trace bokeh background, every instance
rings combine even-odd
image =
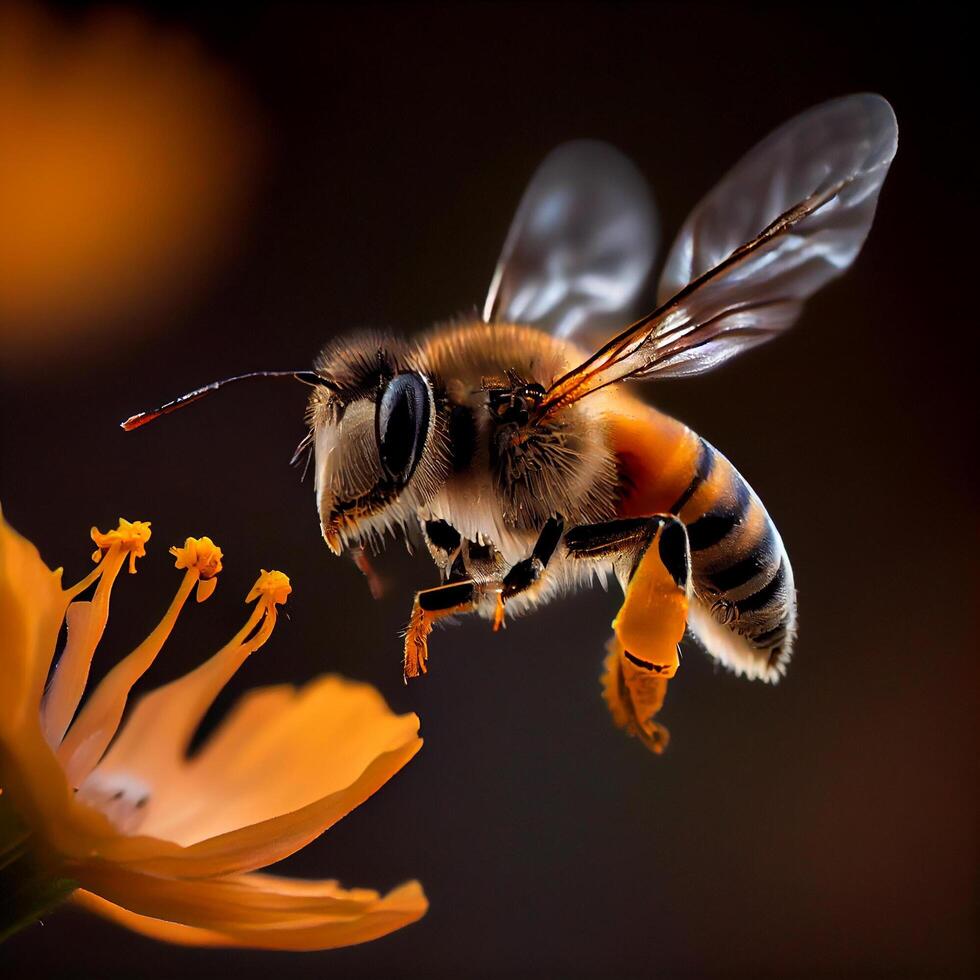
[[[376,683],[397,709],[419,711],[426,747],[401,775],[283,870],[382,889],[419,876],[432,904],[422,922],[374,944],[317,955],[202,951],[159,946],[71,910],[60,911],[0,950],[4,977],[198,977],[226,971],[239,977],[682,976],[963,976],[975,969],[976,826],[975,383],[973,284],[967,273],[976,218],[964,22],[942,3],[907,15],[896,6],[612,5],[221,5],[19,6],[0,4],[0,263],[2,496],[8,519],[72,575],[88,567],[87,528],[124,516],[154,521],[151,556],[115,599],[106,659],[130,646],[156,615],[174,580],[165,545],[208,532],[226,549],[226,572],[204,615],[190,615],[152,673],[155,681],[181,674],[238,626],[243,596],[259,567],[282,567],[294,580],[288,620],[239,674],[219,710],[247,687],[335,670]],[[475,621],[436,634],[429,677],[403,687],[398,636],[415,589],[434,582],[431,564],[394,546],[379,563],[390,590],[376,602],[352,564],[332,558],[318,536],[311,489],[286,463],[303,430],[304,388],[270,382],[244,386],[130,436],[117,421],[198,384],[246,370],[306,366],[324,340],[365,325],[412,331],[480,304],[517,198],[536,164],[557,142],[582,135],[609,139],[632,155],[652,180],[668,238],[730,162],[788,116],[828,97],[869,88],[894,102],[902,138],[869,241],[850,275],[820,293],[791,334],[708,377],[651,386],[649,396],[723,449],[763,496],[795,560],[802,635],[789,675],[776,689],[732,678],[691,649],[663,712],[674,741],[659,760],[614,729],[599,696],[599,662],[617,599],[596,591],[554,605],[496,635]]]

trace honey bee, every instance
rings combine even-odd
[[[653,268],[658,236],[653,202],[644,179],[627,159],[607,144],[580,140],[560,146],[542,163],[520,202],[480,317],[461,318],[412,340],[369,332],[328,344],[311,370],[264,372],[242,376],[296,377],[309,384],[308,433],[300,447],[313,457],[316,504],[323,538],[335,554],[351,549],[365,570],[364,546],[378,547],[389,530],[419,531],[443,584],[416,592],[404,640],[404,677],[427,672],[429,632],[443,618],[473,612],[500,626],[504,620],[611,572],[625,593],[604,658],[603,692],[616,723],[659,754],[667,744],[667,730],[655,719],[679,664],[679,644],[687,631],[722,665],[749,678],[775,683],[786,670],[798,627],[793,571],[779,533],[758,496],[724,455],[682,423],[649,406],[627,382],[700,374],[786,330],[799,316],[806,298],[853,263],[871,226],[879,192],[897,146],[897,124],[889,103],[878,95],[858,94],[826,102],[790,120],[744,156],[690,214],[666,258],[654,311],[633,320],[633,310]],[[231,377],[122,423],[129,430],[241,378]]]

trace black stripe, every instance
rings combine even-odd
[[[636,666],[656,674],[661,674],[666,673],[669,669],[667,665],[657,664],[650,663],[635,656],[627,650],[624,650],[624,655],[627,660]]]
[[[736,602],[735,607],[739,614],[754,612],[764,608],[775,598],[782,589],[785,581],[786,575],[785,559],[781,559],[779,567],[773,579],[764,587],[754,594]]]
[[[691,552],[704,550],[719,543],[738,525],[742,522],[750,500],[750,491],[744,480],[733,470],[732,474],[734,485],[734,498],[720,507],[706,513],[688,526],[688,534]]]
[[[709,585],[720,592],[729,592],[744,585],[771,565],[776,557],[775,539],[771,522],[766,518],[765,530],[760,540],[753,546],[748,556],[722,569],[712,572],[705,577]]]
[[[752,643],[761,647],[768,647],[780,641],[785,637],[786,631],[786,625],[784,621],[776,627],[750,638]]]
[[[689,501],[704,481],[710,476],[714,463],[715,454],[711,446],[699,437],[699,449],[695,472],[688,486],[675,503],[670,507],[670,513],[677,515]]]

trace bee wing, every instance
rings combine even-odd
[[[582,337],[586,330],[595,339],[604,339],[631,318],[633,306],[650,275],[658,244],[656,213],[645,179],[627,158],[607,143],[581,139],[561,145],[547,156],[528,185],[511,225],[484,305],[483,320],[532,324],[561,337]]]
[[[551,411],[609,384],[632,378],[699,374],[787,329],[798,316],[807,297],[846,269],[857,255],[870,228],[882,184],[897,147],[897,123],[888,101],[874,94],[858,94],[824,103],[790,120],[742,158],[689,216],[668,256],[659,291],[661,306],[614,338],[579,367],[554,384],[538,411]]]

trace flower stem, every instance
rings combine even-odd
[[[44,868],[30,847],[30,834],[4,794],[0,793],[0,943],[27,926],[37,921],[70,896],[78,886],[77,882]]]

